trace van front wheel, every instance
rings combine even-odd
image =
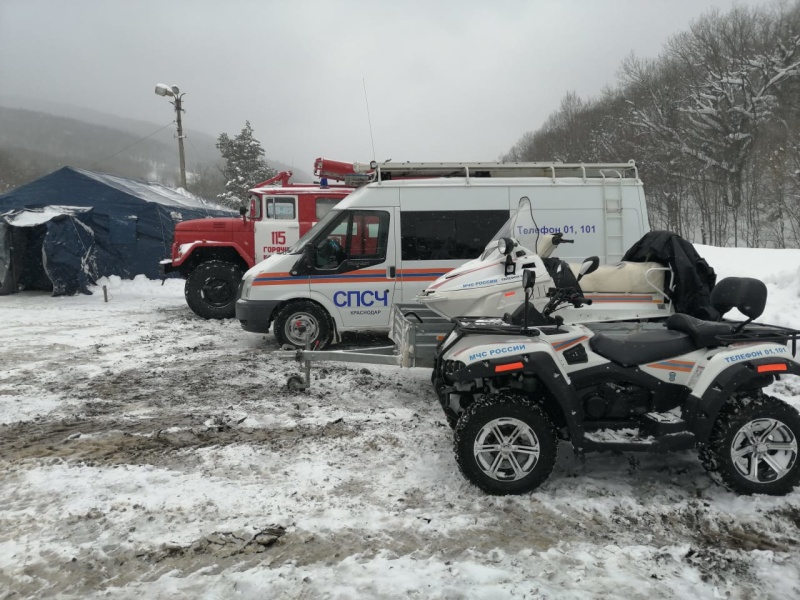
[[[316,303],[309,301],[294,301],[283,307],[278,313],[273,322],[273,331],[279,346],[289,345],[299,348],[305,348],[306,342],[306,336],[308,336],[312,348],[323,348],[329,345],[332,339],[332,326],[330,317],[326,311]]]

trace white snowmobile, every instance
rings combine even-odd
[[[662,328],[626,336],[607,336],[588,325],[566,325],[554,312],[564,305],[582,305],[588,301],[576,288],[551,288],[542,311],[529,304],[521,324],[512,324],[510,318],[461,318],[437,350],[432,381],[449,423],[455,428],[455,454],[461,472],[472,483],[491,494],[517,494],[534,489],[548,478],[555,464],[559,440],[568,440],[579,455],[588,451],[616,450],[657,452],[698,448],[703,465],[716,480],[737,493],[787,494],[800,482],[798,451],[800,415],[792,406],[765,394],[762,389],[784,374],[800,375],[800,363],[795,355],[799,331],[752,322],[762,314],[767,296],[766,286],[756,279],[726,278],[713,287],[711,302],[721,315],[735,307],[748,318],[745,322],[701,320],[679,312],[669,317]],[[532,295],[540,284],[534,278],[541,270],[524,270],[524,294]],[[595,258],[581,267],[588,274],[598,264]]]
[[[534,219],[529,198],[523,197],[516,212],[487,245],[481,256],[449,272],[436,280],[417,297],[417,301],[446,318],[473,316],[502,316],[507,313],[519,316],[522,310],[522,293],[521,282],[523,270],[534,270],[537,285],[530,295],[534,307],[540,312],[548,302],[547,290],[553,287],[577,287],[575,276],[580,266],[552,258],[553,251],[561,244],[574,242],[561,233],[540,235]],[[584,297],[592,301],[591,305],[563,307],[562,315],[566,323],[629,320],[654,320],[666,318],[675,311],[669,286],[674,285],[671,268],[666,264],[651,262],[625,262],[602,266],[595,272],[583,278],[579,285]]]

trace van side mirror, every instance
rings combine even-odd
[[[577,280],[579,281],[585,275],[592,273],[598,269],[599,265],[599,258],[596,256],[591,256],[584,260],[579,270]]]
[[[525,269],[524,268],[522,277],[523,287],[526,290],[534,288],[536,277],[535,270]]]

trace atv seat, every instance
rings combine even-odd
[[[763,313],[767,296],[766,286],[759,280],[751,278],[728,277],[720,281],[712,290],[710,299],[712,306],[721,316],[735,308],[748,317],[747,323],[758,317]],[[670,315],[665,324],[669,330],[685,333],[691,337],[697,347],[713,347],[723,345],[725,342],[719,340],[719,336],[729,336],[737,330],[737,324],[729,322],[711,321],[702,320],[683,313]]]
[[[702,320],[683,313],[670,315],[666,322],[666,327],[670,330],[688,334],[694,342],[698,348],[703,347],[715,347],[723,344],[717,337],[721,335],[730,335],[734,329],[734,325],[730,323],[709,321]]]
[[[686,333],[667,329],[644,332],[621,337],[597,334],[590,339],[590,347],[596,353],[619,365],[626,367],[672,358],[692,351],[698,348],[693,339]]]
[[[718,346],[725,344],[717,337],[733,334],[741,324],[702,320],[683,313],[670,315],[666,322],[666,330],[651,331],[622,337],[614,337],[598,334],[590,339],[590,346],[593,351],[611,361],[626,367],[672,358],[701,348]],[[730,277],[722,280],[711,291],[711,305],[722,315],[735,307],[748,318],[748,323],[762,314],[765,306],[767,295],[767,288],[759,279]]]

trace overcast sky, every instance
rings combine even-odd
[[[170,122],[172,107],[154,92],[155,83],[177,84],[184,93],[184,125],[217,136],[224,131],[235,136],[249,119],[268,156],[310,172],[314,157],[366,161],[373,158],[365,89],[374,140],[374,158],[401,161],[491,161],[508,151],[524,132],[539,128],[569,90],[585,97],[597,95],[605,85],[614,84],[621,60],[631,52],[644,57],[657,57],[665,41],[714,6],[728,11],[734,0],[373,0],[369,1],[167,0],[0,0],[0,94],[51,98],[57,101],[160,124]],[[738,4],[757,5],[767,1],[740,0]]]

